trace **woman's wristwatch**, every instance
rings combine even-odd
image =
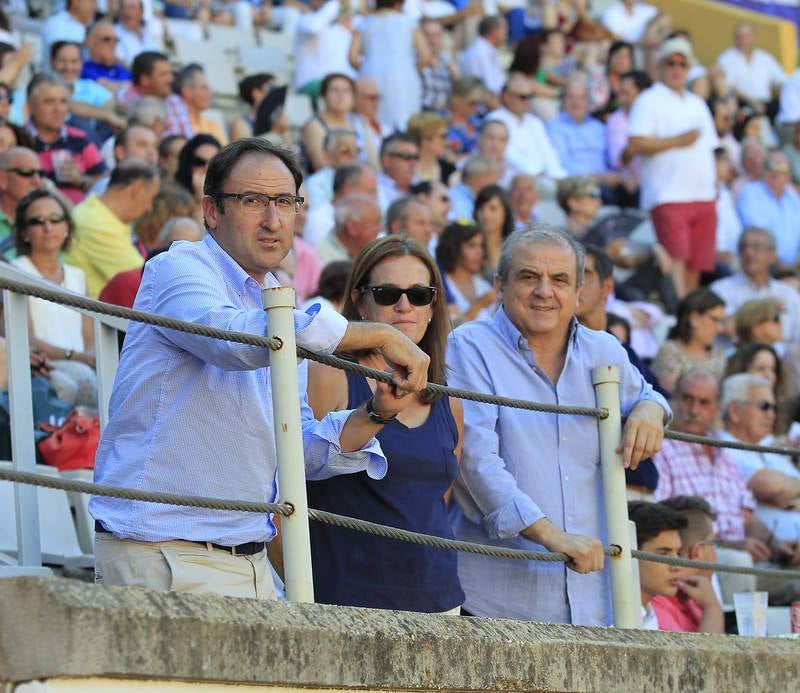
[[[72,359],[74,354],[74,350],[72,349],[67,349],[65,350],[65,354],[64,356],[65,360],[70,360]]]
[[[387,417],[382,416],[374,410],[374,398],[370,398],[366,403],[365,407],[368,418],[373,422],[382,425],[384,425],[396,419],[397,415],[395,414],[391,416]]]

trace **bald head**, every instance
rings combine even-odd
[[[205,232],[200,226],[195,219],[188,217],[174,217],[166,222],[159,233],[158,242],[158,248],[168,248],[174,241],[189,241],[193,242],[201,240],[204,236]]]
[[[116,49],[118,41],[115,28],[112,22],[108,20],[100,20],[92,25],[88,32],[85,40],[89,55],[90,60],[109,67],[114,65],[116,61]]]

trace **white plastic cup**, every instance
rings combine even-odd
[[[737,593],[733,595],[738,631],[739,635],[750,637],[767,637],[768,593],[764,591],[752,592]]]

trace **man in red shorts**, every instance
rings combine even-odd
[[[665,247],[673,260],[672,276],[680,298],[698,286],[700,272],[713,269],[715,259],[716,211],[715,167],[713,149],[719,145],[713,119],[707,106],[700,98],[686,89],[687,75],[693,60],[691,45],[684,38],[673,38],[664,42],[658,53],[660,80],[642,93],[635,102],[630,115],[628,145],[624,154],[626,160],[641,155],[641,207],[650,210],[659,243]]]

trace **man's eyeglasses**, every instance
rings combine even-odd
[[[373,101],[379,101],[382,99],[382,95],[377,93],[375,94],[362,94],[361,97],[362,98],[366,100]]]
[[[40,168],[32,168],[14,167],[10,167],[12,168],[3,169],[7,172],[11,172],[22,177],[30,178],[36,175],[40,177],[45,177],[45,171]]]
[[[769,251],[774,249],[770,244],[763,242],[741,242],[738,246],[739,252],[750,249],[758,251]]]
[[[602,196],[600,191],[596,189],[587,189],[589,190],[582,191],[579,196],[582,197],[587,197],[600,200]]]
[[[52,215],[45,217],[32,217],[25,220],[26,227],[35,226],[43,226],[47,223],[53,225],[65,222],[67,217],[63,215]]]
[[[677,67],[683,69],[688,69],[689,66],[687,61],[679,60],[665,60],[665,65],[670,68],[674,68]]]
[[[777,412],[777,406],[775,403],[764,400],[758,401],[744,401],[741,403],[753,406],[760,411],[765,412]]]
[[[361,293],[364,294],[370,292],[376,304],[382,306],[392,306],[396,304],[405,293],[410,304],[414,306],[426,306],[432,303],[436,295],[437,291],[435,287],[417,285],[405,289],[389,286],[366,286],[361,288]]]
[[[418,153],[393,152],[388,152],[387,154],[392,157],[400,159],[404,161],[418,161],[419,157]]]
[[[238,201],[243,212],[250,214],[263,214],[267,209],[270,203],[274,203],[275,209],[280,216],[294,216],[299,210],[304,201],[304,197],[293,195],[282,195],[272,196],[260,193],[249,192],[240,194],[234,193],[220,193],[211,196],[223,199],[232,199]]]
[[[521,101],[525,101],[529,100],[534,96],[533,93],[523,93],[525,94],[514,92],[509,92],[509,95]]]

